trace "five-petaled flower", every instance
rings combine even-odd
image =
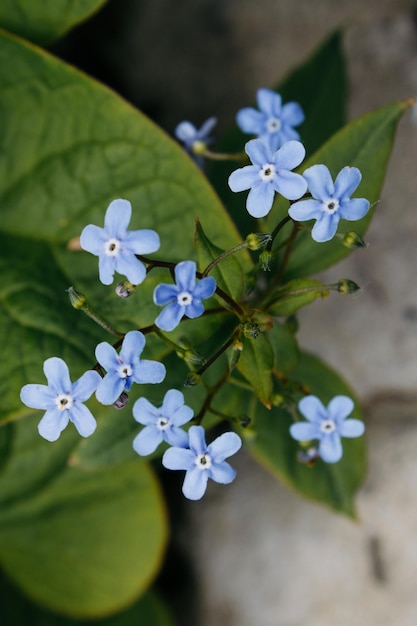
[[[291,436],[298,441],[319,440],[319,454],[323,461],[330,463],[334,463],[340,460],[343,453],[341,441],[341,437],[353,438],[361,436],[365,429],[364,423],[357,419],[346,419],[353,409],[354,404],[351,398],[341,395],[335,396],[330,402],[326,408],[316,396],[310,395],[301,399],[298,406],[299,410],[308,421],[291,424],[290,431]]]
[[[97,372],[92,370],[85,372],[75,383],[71,382],[67,365],[61,358],[51,357],[44,362],[43,369],[49,385],[37,384],[26,384],[21,390],[20,397],[23,403],[29,407],[46,411],[38,426],[39,433],[42,437],[51,442],[57,440],[70,421],[74,424],[80,435],[86,437],[92,434],[96,428],[96,421],[88,408],[83,404],[96,390],[101,378]]]
[[[275,151],[288,141],[300,139],[299,133],[292,128],[299,125],[304,121],[305,117],[301,107],[297,102],[290,102],[283,106],[281,96],[277,93],[269,89],[263,88],[257,91],[257,102],[259,110],[249,107],[243,108],[237,113],[236,120],[238,125],[243,132],[256,135],[260,138],[265,139],[272,151]]]
[[[133,415],[136,421],[145,426],[135,438],[133,442],[133,448],[140,455],[148,455],[155,451],[159,444],[165,441],[172,446],[183,448],[188,447],[188,434],[180,427],[191,420],[194,414],[193,410],[184,403],[184,395],[179,391],[175,389],[171,389],[166,392],[161,408],[157,408],[153,405],[144,397],[139,398],[134,405],[133,410]]]
[[[224,433],[207,446],[205,439],[205,434],[203,426],[191,426],[189,430],[189,448],[175,447],[170,448],[163,454],[162,463],[167,469],[176,470],[187,470],[182,489],[184,496],[191,500],[200,500],[205,492],[209,478],[218,483],[227,484],[233,481],[237,472],[224,459],[236,453],[240,448],[242,443],[240,437],[232,432]]]
[[[125,335],[119,355],[113,346],[105,341],[97,345],[95,353],[98,363],[108,372],[99,383],[96,393],[97,400],[105,405],[113,404],[124,391],[129,391],[133,382],[141,384],[159,383],[165,378],[166,370],[164,365],[156,361],[146,360],[141,360],[140,356],[146,343],[145,336],[139,331],[130,331]]]
[[[207,148],[207,147],[213,140],[210,136],[210,134],[217,122],[217,118],[211,117],[203,123],[200,129],[197,129],[190,121],[184,121],[177,125],[175,131],[175,135],[180,141],[184,143],[185,148],[193,157],[201,168],[203,164],[203,155]]]
[[[155,288],[153,296],[154,303],[159,306],[163,306],[167,305],[158,316],[155,321],[156,326],[165,331],[171,331],[177,326],[184,315],[193,319],[202,315],[204,311],[204,307],[201,301],[212,296],[216,289],[216,283],[214,277],[205,277],[196,282],[196,264],[192,261],[184,261],[179,263],[174,267],[176,285],[166,284],[160,284]]]
[[[350,195],[356,190],[362,178],[360,170],[355,167],[346,166],[338,174],[334,183],[328,168],[322,164],[309,167],[303,174],[308,184],[308,188],[314,198],[298,201],[291,205],[288,212],[291,218],[297,221],[316,220],[312,230],[312,238],[318,242],[324,242],[332,239],[336,232],[340,218],[352,221],[362,219],[369,209],[370,205],[369,200],[362,198],[356,198],[350,199]]]
[[[159,236],[155,231],[147,229],[127,231],[133,209],[129,201],[121,199],[116,199],[111,202],[106,211],[103,228],[90,224],[83,229],[80,238],[81,248],[99,257],[99,277],[101,282],[106,285],[110,285],[113,281],[114,272],[124,275],[134,285],[140,284],[146,276],[146,269],[144,265],[135,255],[147,254],[157,251],[160,246]]]
[[[305,148],[299,141],[289,141],[273,153],[262,139],[253,139],[246,144],[245,149],[253,164],[235,170],[230,176],[228,182],[232,191],[237,192],[250,189],[247,200],[246,207],[250,215],[258,218],[266,216],[272,208],[275,192],[279,193],[287,199],[294,200],[302,197],[308,187],[304,177],[291,171],[301,163],[305,155]]]

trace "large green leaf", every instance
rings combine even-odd
[[[253,388],[257,396],[262,403],[269,408],[271,406],[272,382],[271,374],[274,363],[274,353],[268,338],[267,333],[261,333],[257,339],[243,338],[243,349],[237,364],[238,369]]]
[[[101,7],[108,0],[2,0],[0,4],[0,27],[40,44],[47,44],[58,38],[73,26],[87,18]]]

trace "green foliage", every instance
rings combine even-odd
[[[288,317],[292,315],[301,308],[311,303],[319,297],[326,297],[329,292],[328,288],[319,281],[312,279],[296,279],[291,281],[286,285],[271,292],[269,301],[266,305],[268,312],[272,315],[279,317]]]

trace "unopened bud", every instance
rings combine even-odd
[[[113,404],[113,406],[117,409],[123,409],[126,405],[128,402],[128,395],[126,392],[122,392],[122,393],[119,397]]]
[[[195,140],[197,141],[194,141],[191,147],[192,152],[197,155],[204,155],[205,151],[206,151],[207,147],[206,143],[200,140]]]
[[[263,248],[270,242],[272,238],[270,234],[256,233],[250,233],[246,238],[246,243],[249,249],[253,251],[259,250]]]
[[[115,289],[115,292],[119,297],[124,299],[130,297],[136,290],[136,285],[134,285],[127,280],[125,280],[117,285]]]
[[[266,250],[265,250],[260,253],[259,257],[259,261],[261,265],[262,270],[267,271],[271,271],[271,265],[273,257],[273,255],[270,251]]]
[[[278,407],[284,404],[285,403],[285,399],[283,395],[278,393],[276,393],[272,395],[271,400],[271,404],[276,407]]]
[[[304,464],[311,468],[320,457],[319,451],[316,446],[310,446],[304,450],[297,452],[297,459],[300,463]]]
[[[350,249],[363,248],[367,247],[367,243],[364,241],[360,235],[353,231],[350,231],[344,235],[343,240],[343,245]]]
[[[188,349],[183,352],[178,351],[177,354],[179,357],[184,359],[189,365],[200,366],[206,364],[206,359],[200,354],[196,351],[192,349]]]
[[[82,309],[86,304],[86,298],[83,294],[79,293],[78,293],[72,286],[67,289],[67,291],[71,305],[76,309]]]
[[[258,323],[254,322],[247,322],[241,325],[243,333],[246,338],[255,339],[257,339],[260,333],[260,327]]]
[[[184,384],[185,387],[191,387],[196,386],[200,383],[201,379],[201,376],[195,372],[190,372],[187,376],[186,380]]]
[[[252,421],[250,417],[246,415],[242,415],[240,418],[239,422],[241,427],[246,428],[250,425]]]
[[[358,284],[353,281],[349,279],[340,279],[337,284],[337,291],[343,295],[346,295],[351,294],[356,292],[361,289],[360,288]]]

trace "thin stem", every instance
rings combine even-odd
[[[239,251],[248,247],[246,240],[231,249],[224,252],[218,257],[211,262],[202,273],[202,277],[207,276],[214,267],[223,260]]]
[[[211,160],[224,161],[233,161],[244,162],[248,161],[248,157],[245,152],[234,153],[230,154],[226,153],[216,153],[206,149],[201,155]]]
[[[208,393],[198,414],[192,420],[198,425],[200,425],[205,415],[210,408],[211,403],[213,399],[216,394],[227,381],[229,376],[229,371],[227,368],[224,373],[214,387]]]
[[[237,332],[235,331],[229,338],[217,351],[200,369],[196,371],[196,375],[200,376],[220,357],[234,341],[236,337]]]
[[[290,216],[286,215],[277,225],[271,234],[271,238],[266,247],[266,250],[270,252],[272,249],[272,247],[274,240],[280,231],[287,222],[291,220]]]
[[[282,276],[284,272],[294,245],[297,234],[299,230],[299,226],[297,222],[294,222],[293,226],[284,254],[283,258],[278,268],[275,278],[275,282],[278,283]]]
[[[231,308],[235,311],[240,318],[244,316],[245,314],[244,310],[240,306],[237,302],[236,302],[227,294],[220,288],[216,285],[216,294],[229,304]],[[199,279],[204,278],[203,274],[199,272],[196,272],[196,275]]]

